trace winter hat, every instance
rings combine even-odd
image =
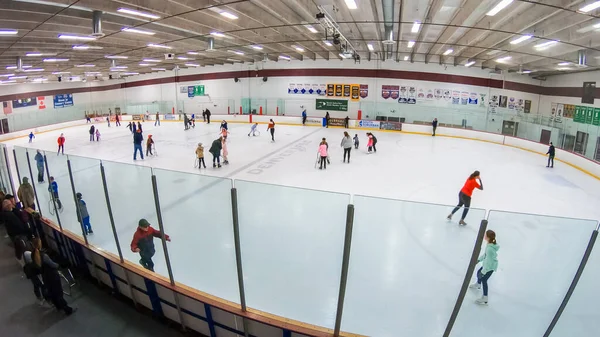
[[[22,182],[24,184],[25,184],[29,183],[29,179],[27,177],[23,177]]]
[[[145,219],[140,219],[138,225],[140,227],[145,228],[150,226],[149,222]]]
[[[151,133],[149,136],[148,134],[148,138],[152,138],[152,137]]]
[[[76,196],[79,200],[80,199],[82,198],[82,194],[78,192],[77,194],[76,192]]]
[[[202,143],[198,143],[198,146],[202,146]]]

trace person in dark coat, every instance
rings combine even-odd
[[[438,125],[438,121],[437,118],[433,118],[435,119],[432,122],[432,127],[433,131],[432,136],[435,136],[436,134],[436,130]]]
[[[34,249],[32,253],[32,257],[33,263],[41,269],[41,274],[44,286],[47,293],[47,297],[57,310],[64,311],[66,315],[70,315],[77,310],[68,305],[64,298],[60,275],[58,274],[59,265],[52,260],[42,249],[41,239],[35,238],[33,242]]]
[[[220,155],[222,148],[222,137],[219,137],[219,138],[213,141],[209,151],[213,156],[213,168],[217,167],[221,168],[220,159]]]
[[[207,124],[210,124],[210,119],[211,113],[209,109],[207,108],[205,112]]]
[[[120,126],[121,125],[120,123],[120,119],[118,114],[115,114],[115,124],[116,126]]]
[[[550,142],[550,146],[547,153],[549,155],[548,158],[548,162],[547,167],[553,168],[555,153],[555,148],[552,142]]]
[[[135,122],[132,122],[132,132],[135,134],[137,130],[137,126]]]
[[[2,211],[0,215],[5,225],[7,234],[13,243],[15,250],[15,257],[19,259],[22,257],[23,251],[21,251],[22,247],[20,245],[14,244],[18,241],[28,241],[32,236],[31,230],[30,230],[15,212],[15,208],[13,203],[10,200],[6,199],[2,201]]]
[[[140,122],[137,122],[137,129],[142,133],[143,133],[142,126]]]
[[[90,137],[90,141],[94,141],[95,129],[94,125],[92,125],[89,130]]]
[[[141,157],[141,159],[144,159],[144,157],[142,149],[143,136],[140,130],[137,130],[134,134],[133,140],[134,146],[134,160],[137,160],[137,153],[139,150]]]
[[[326,124],[326,128],[328,128],[329,124],[330,116],[329,112],[326,112],[325,119]]]
[[[151,271],[154,271],[154,265],[152,258],[155,253],[155,247],[153,241],[154,237],[161,238],[163,237],[163,233],[153,228],[146,219],[139,219],[138,226],[131,243],[131,250],[140,254],[140,264],[145,268]],[[170,237],[164,233],[165,240],[171,242]]]
[[[38,172],[38,183],[43,183],[44,181],[44,157],[38,149],[37,152],[34,158],[35,159]]]

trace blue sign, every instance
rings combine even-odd
[[[195,87],[193,86],[188,86],[188,96],[189,98],[193,98],[195,95]]]
[[[69,107],[74,105],[73,100],[73,94],[61,94],[57,95],[54,95],[53,99],[54,107],[54,108],[58,108]]]

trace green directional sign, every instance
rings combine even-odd
[[[198,85],[196,86],[195,87],[195,91],[194,95],[197,96],[204,96],[205,94],[205,86],[203,85]]]
[[[585,122],[587,124],[592,124],[593,121],[594,109],[593,107],[587,107],[587,110]]]
[[[595,108],[594,111],[594,115],[593,119],[592,124],[597,126],[600,125],[600,108]]]
[[[575,109],[575,114],[573,120],[574,122],[581,123],[585,122],[585,115],[586,107],[582,106],[576,106]]]
[[[348,101],[346,100],[342,100],[322,99],[316,99],[316,110],[321,110],[342,111],[348,111]]]

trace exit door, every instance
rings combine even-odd
[[[518,122],[510,121],[503,121],[502,130],[502,134],[505,135],[511,136],[515,136],[517,135],[518,127]]]
[[[597,140],[596,150],[595,153],[594,160],[599,161],[600,161],[600,137],[598,137]]]
[[[542,129],[540,139],[540,143],[544,144],[549,145],[551,137],[551,131],[549,130]]]
[[[585,155],[588,139],[588,133],[578,131],[576,136],[575,143],[574,152],[583,155]]]

